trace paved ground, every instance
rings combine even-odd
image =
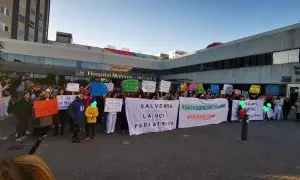
[[[58,180],[64,180],[68,179],[77,180],[92,180],[96,179],[107,180],[117,180],[121,179],[128,180],[177,180],[182,179],[225,180],[230,179],[234,180],[249,179],[277,179],[281,180],[300,179],[300,124],[293,122],[276,122],[251,122],[249,125],[249,141],[245,142],[241,142],[238,138],[240,134],[240,123],[223,124],[211,126],[176,130],[162,133],[154,133],[131,137],[124,134],[118,134],[114,136],[108,136],[101,134],[99,129],[98,139],[89,141],[79,144],[73,144],[70,142],[71,134],[61,137],[48,137],[37,151],[46,161],[54,172]],[[18,144],[14,142],[12,137],[4,141],[0,142],[0,157],[6,157],[18,154],[27,153],[33,143],[33,139],[28,139],[26,144],[22,149],[18,148]],[[7,150],[10,149],[19,149],[21,150]]]

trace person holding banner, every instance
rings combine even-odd
[[[57,118],[57,122],[55,124],[55,134],[53,135],[57,136],[58,135],[59,127],[61,128],[60,134],[61,136],[64,135],[64,131],[66,122],[69,118],[68,114],[67,109],[61,109],[63,110],[59,110],[58,116]],[[58,93],[58,95],[66,95],[65,91],[63,90],[65,89],[60,89]]]
[[[106,124],[105,122],[106,126],[106,134],[114,134],[115,130],[115,126],[117,117],[117,112],[108,112],[107,115]],[[113,98],[117,98],[117,94],[116,93],[113,97]]]
[[[281,97],[277,96],[275,102],[274,100],[275,105],[274,110],[275,115],[275,119],[280,120],[281,113],[283,104],[283,101],[279,98]]]
[[[35,134],[39,136],[46,134],[49,132],[51,127],[54,123],[53,124],[55,117],[56,119],[57,114],[55,114],[51,115],[44,116],[37,118],[38,126],[38,127],[35,128]],[[48,101],[53,98],[51,96],[51,92],[49,89],[45,91],[45,93],[44,97],[41,97],[41,100],[44,101]]]
[[[14,114],[17,118],[17,126],[16,128],[17,132],[16,134],[17,138],[17,142],[21,142],[24,140],[26,133],[28,130],[29,122],[32,116],[32,104],[30,101],[30,94],[29,92],[25,92],[22,98],[14,104],[13,108],[13,112]]]

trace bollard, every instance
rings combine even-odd
[[[43,135],[43,136],[38,137],[37,141],[35,143],[28,153],[30,155],[31,155],[35,154],[36,150],[37,150],[41,143],[47,135]]]
[[[246,115],[242,120],[241,123],[242,124],[241,131],[241,140],[243,141],[247,141],[248,133],[248,120],[246,119],[248,119]]]

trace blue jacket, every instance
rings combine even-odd
[[[84,101],[82,100],[75,100],[73,105],[74,109],[74,116],[77,117],[84,117],[85,115],[84,116],[85,109],[85,105],[86,105]]]

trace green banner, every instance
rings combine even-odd
[[[200,83],[199,85],[198,83],[196,90],[194,91],[198,94],[204,93],[204,91],[205,91],[202,83]]]
[[[124,92],[138,92],[139,82],[138,80],[134,79],[129,79],[122,81],[122,88]]]

